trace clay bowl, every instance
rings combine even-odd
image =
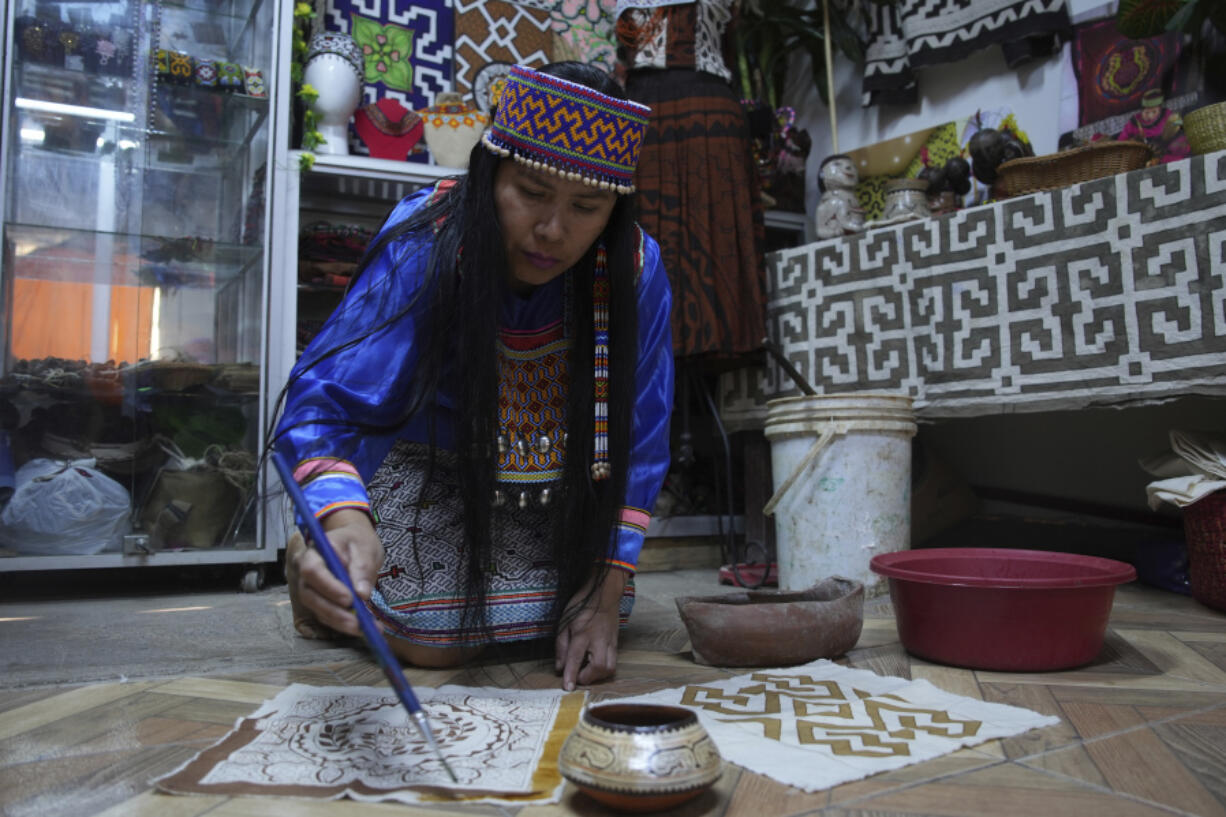
[[[709,596],[676,598],[677,607],[690,638],[694,658],[697,663],[719,666],[775,667],[804,663],[821,658],[835,658],[853,648],[859,639],[863,622],[863,583],[842,577],[829,577],[803,591],[754,590]]]
[[[560,774],[590,797],[615,809],[639,812],[657,811],[672,808],[701,794],[720,777],[723,758],[694,713],[689,709],[664,705],[611,703],[588,707],[562,746],[558,762]]]

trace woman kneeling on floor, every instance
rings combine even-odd
[[[465,661],[491,643],[554,637],[556,666],[566,690],[611,676],[615,671],[618,633],[633,605],[633,575],[651,509],[669,464],[668,428],[673,388],[669,287],[656,242],[633,221],[633,176],[649,110],[628,100],[606,74],[580,63],[557,63],[535,71],[517,66],[507,77],[491,128],[471,154],[467,175],[409,196],[396,206],[367,252],[347,295],[291,372],[274,444],[295,466],[295,476],[349,571],[358,594],[373,610],[401,659],[416,666],[449,666]],[[349,593],[299,536],[287,548],[287,573],[296,626],[303,635],[359,634]]]

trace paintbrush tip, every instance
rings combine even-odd
[[[451,767],[440,752],[439,758],[451,779],[454,783],[459,784],[459,781]]]

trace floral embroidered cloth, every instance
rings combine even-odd
[[[507,690],[450,686],[416,689],[441,750],[460,781],[455,784],[420,737],[393,691],[367,687],[317,687],[294,683],[237,724],[226,737],[156,783],[160,790],[178,794],[268,795],[413,803],[550,803],[559,800],[563,782],[555,763],[563,741],[576,723],[586,695],[552,690]]]
[[[926,681],[880,676],[866,670],[850,669],[824,659],[802,666],[754,672],[711,683],[691,685],[616,701],[679,705],[694,709],[725,760],[806,791],[816,791],[944,755],[957,749],[1059,723],[1059,719],[1012,706],[990,703],[945,692]]]

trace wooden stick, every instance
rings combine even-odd
[[[824,49],[826,68],[827,91],[829,107],[833,154],[839,154],[836,105],[833,77],[833,66],[830,31],[828,0],[823,0]]]

